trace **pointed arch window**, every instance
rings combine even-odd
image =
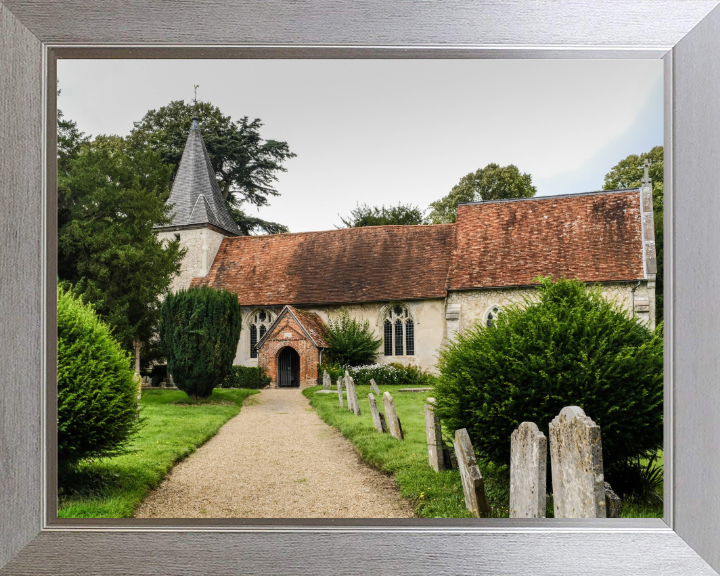
[[[263,310],[255,311],[250,318],[250,358],[258,358],[258,352],[256,348],[258,342],[265,334],[271,325],[274,319],[273,315],[270,311]]]
[[[499,305],[494,305],[487,311],[485,319],[487,327],[494,327],[499,313],[500,313],[500,309]]]
[[[413,356],[415,351],[414,322],[406,306],[398,304],[389,309],[385,315],[383,324],[384,328],[383,332],[384,340],[384,356]]]

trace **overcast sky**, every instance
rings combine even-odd
[[[173,100],[192,100],[194,84],[199,84],[198,99],[211,102],[235,120],[245,116],[263,120],[262,137],[286,141],[297,157],[288,161],[276,187],[281,195],[259,211],[249,207],[249,213],[290,226],[291,232],[331,229],[359,202],[373,205],[411,203],[426,209],[429,203],[446,195],[462,176],[490,163],[513,164],[531,175],[540,195],[562,194],[602,189],[604,175],[618,161],[631,153],[642,153],[663,142],[662,60],[103,60],[59,60],[60,109],[86,133],[127,135],[148,110],[160,108]]]

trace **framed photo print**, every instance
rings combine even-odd
[[[720,138],[720,9],[716,0],[613,2],[305,3],[226,1],[191,3],[0,0],[0,253],[2,385],[0,403],[0,574],[558,574],[717,574],[720,569],[720,406],[716,253]]]

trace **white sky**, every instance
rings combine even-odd
[[[359,202],[371,205],[413,203],[425,209],[429,203],[446,195],[462,176],[492,162],[502,165],[513,164],[531,174],[539,195],[560,194],[602,189],[604,175],[619,160],[632,153],[642,153],[663,142],[662,60],[107,60],[59,60],[60,109],[87,134],[127,134],[146,112],[179,99],[192,100],[194,84],[199,84],[198,99],[211,102],[235,120],[245,115],[263,120],[262,137],[286,141],[297,157],[286,162],[276,188],[282,194],[260,211],[247,206],[249,213],[290,226],[291,232],[330,229]]]

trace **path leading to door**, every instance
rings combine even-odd
[[[299,389],[268,389],[247,399],[240,414],[224,425],[216,436],[177,466],[137,510],[136,517],[193,518],[384,518],[413,516],[411,507],[400,495],[393,479],[367,466],[347,439],[321,421]]]

